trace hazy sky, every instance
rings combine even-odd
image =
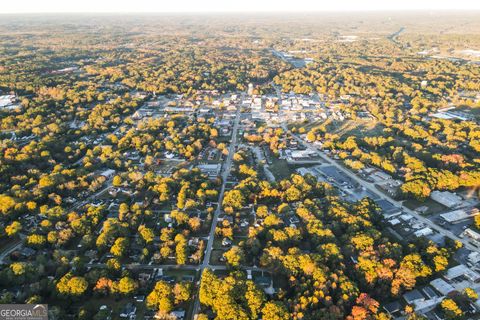
[[[254,11],[333,11],[383,10],[480,10],[480,0],[474,0],[287,0],[157,0],[7,0],[0,4],[0,13],[23,13],[46,12],[191,12]]]

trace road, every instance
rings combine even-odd
[[[236,149],[237,143],[237,136],[240,119],[241,111],[241,106],[238,106],[237,108],[232,135],[231,143],[230,144],[228,154],[223,167],[223,171],[221,176],[222,180],[222,184],[218,200],[218,204],[212,220],[211,228],[209,234],[204,257],[203,261],[201,265],[196,268],[200,268],[200,278],[203,271],[206,267],[213,269],[221,269],[217,266],[210,265],[211,254],[215,237],[215,232],[216,226],[218,222],[218,218],[221,212],[222,208],[222,204],[226,186],[227,179],[230,173],[232,165],[233,157]],[[195,319],[200,309],[199,293],[196,297],[193,308],[192,319]]]
[[[133,263],[129,264],[121,265],[130,270],[134,270],[138,269],[145,270],[161,269],[166,270],[185,270],[200,271],[203,265],[188,265],[166,264],[146,264]],[[248,270],[254,272],[268,272],[268,270],[263,268],[255,267],[243,266],[239,268],[243,270]],[[105,268],[108,266],[104,263],[88,263],[85,267],[96,268]],[[229,268],[225,265],[213,265],[209,264],[208,267],[213,270],[226,270]]]
[[[106,186],[101,189],[93,194],[89,195],[85,200],[81,201],[78,202],[71,206],[70,210],[76,210],[87,204],[91,203],[91,201],[96,199],[98,196],[111,188],[112,188],[112,186],[113,178],[109,178],[108,180],[104,182],[105,185]]]
[[[386,200],[397,206],[402,208],[407,213],[411,215],[432,229],[438,232],[445,237],[461,242],[467,250],[476,251],[479,250],[470,243],[469,239],[458,237],[450,231],[443,228],[427,218],[404,206],[402,202],[395,200],[386,194],[375,192],[376,188],[374,184],[361,179],[354,173],[339,164],[335,161],[324,155],[317,147],[301,138],[297,135],[290,132],[291,135],[301,144],[312,149],[317,151],[318,155],[329,164],[335,167],[337,170],[342,172],[369,191],[377,195],[382,199]],[[285,124],[283,126],[286,131],[288,130]]]
[[[5,258],[13,252],[21,248],[23,244],[23,240],[27,237],[25,235],[21,234],[20,233],[20,238],[17,242],[13,243],[1,253],[0,254],[0,263],[2,263]]]
[[[405,31],[405,27],[401,27],[398,31],[388,36],[387,38],[391,41],[397,45],[401,47],[401,43],[398,41],[397,40],[398,36]]]

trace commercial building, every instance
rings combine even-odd
[[[473,210],[459,209],[460,210],[456,210],[449,212],[441,214],[440,217],[449,223],[455,224],[474,216],[478,214],[479,213],[477,210]]]
[[[433,191],[430,196],[432,200],[433,200],[449,208],[453,208],[458,206],[464,201],[461,197],[454,193],[447,191]]]
[[[217,163],[218,164],[201,164],[197,166],[200,170],[203,173],[207,175],[211,179],[216,179],[220,173],[221,165]]]

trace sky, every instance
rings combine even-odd
[[[258,12],[301,12],[324,11],[341,11],[418,10],[480,10],[480,0],[474,0],[7,0],[0,4],[0,13],[30,13],[69,12],[77,13],[86,12],[116,12],[120,13],[141,12]]]

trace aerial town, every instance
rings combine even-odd
[[[300,22],[273,16],[268,21],[249,16],[232,18],[210,17],[161,17],[91,18],[87,24],[82,16],[49,19],[8,16],[0,23],[0,304],[48,304],[49,319],[197,319],[258,319],[269,320],[352,319],[478,319],[480,312],[480,15],[463,15],[431,15],[425,25],[412,16],[371,16],[368,27],[358,15],[337,22],[308,16]]]

